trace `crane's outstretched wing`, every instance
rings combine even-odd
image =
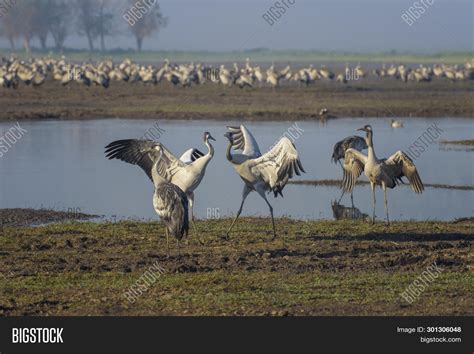
[[[344,157],[342,189],[346,192],[352,192],[353,189],[358,179],[364,170],[364,167],[367,162],[367,157],[360,152],[354,149],[350,148],[346,150]]]
[[[250,158],[257,158],[261,156],[261,153],[258,144],[253,136],[247,128],[243,124],[239,127],[230,127],[232,126],[227,127],[229,131],[232,135],[233,143],[233,148],[236,150],[242,150],[244,155],[248,156]]]
[[[159,175],[169,182],[178,170],[185,167],[185,163],[179,160],[158,141],[129,139],[115,141],[106,146],[105,151],[106,157],[110,159],[117,159],[131,164],[140,166],[153,182],[152,169],[156,164],[156,170]],[[155,148],[160,147],[164,153],[162,154]]]
[[[204,153],[203,153],[199,150],[195,148],[191,148],[185,152],[180,158],[180,162],[181,161],[187,165],[191,164],[192,163],[198,159],[204,156]]]
[[[424,191],[424,186],[419,175],[415,165],[408,155],[401,151],[397,151],[397,152],[388,158],[383,166],[383,168],[388,175],[393,178],[395,185],[402,181],[402,177],[405,176],[407,177],[410,183],[412,189],[415,193],[420,194]]]
[[[288,138],[284,137],[269,151],[262,156],[251,161],[250,169],[253,174],[261,177],[274,193],[275,197],[279,194],[283,196],[282,192],[289,179],[293,178],[293,174],[300,175],[300,171],[305,172],[299,158],[298,152],[293,144]]]
[[[350,148],[357,149],[355,150],[361,151],[367,149],[368,147],[364,138],[359,136],[349,136],[342,140],[336,143],[333,150],[332,160],[335,164],[340,159],[344,158],[345,151]]]

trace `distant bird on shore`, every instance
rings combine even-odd
[[[334,145],[332,157],[332,162],[339,163],[344,172],[344,168],[340,160],[344,158],[346,151],[351,148],[356,150],[360,152],[367,149],[367,144],[364,138],[359,136],[348,136]],[[345,193],[344,188],[338,203],[340,202]],[[353,191],[351,191],[351,201],[353,206]]]
[[[375,186],[378,185],[382,187],[384,194],[387,223],[390,224],[387,196],[387,188],[395,188],[398,184],[403,183],[402,177],[407,177],[413,191],[418,194],[423,193],[424,187],[415,165],[411,159],[402,151],[398,151],[387,159],[378,159],[376,156],[373,143],[373,131],[371,125],[367,125],[357,130],[366,131],[366,140],[368,147],[368,156],[363,155],[362,153],[355,149],[350,148],[345,152],[343,186],[344,190],[351,193],[357,181],[363,171],[369,180],[371,185],[373,201],[373,211],[372,222],[375,223]]]
[[[228,127],[228,132],[224,135],[229,141],[226,153],[227,160],[231,163],[236,171],[244,182],[244,187],[240,207],[227,233],[227,238],[240,215],[245,201],[250,192],[255,191],[264,199],[269,208],[271,216],[273,229],[273,239],[277,238],[273,213],[273,208],[267,199],[266,193],[273,192],[275,197],[279,195],[283,196],[282,192],[289,179],[295,174],[300,176],[300,171],[305,172],[300,161],[298,152],[293,144],[288,138],[284,137],[269,151],[263,156],[255,139],[248,129],[242,125],[239,127]],[[241,153],[231,154],[232,149],[241,151]]]
[[[189,200],[189,205],[190,215],[196,234],[197,232],[193,218],[194,192],[198,187],[203,179],[208,165],[214,155],[214,149],[209,140],[215,140],[209,132],[205,132],[203,138],[205,143],[208,148],[208,153],[205,155],[196,149],[190,149],[183,154],[180,160],[175,156],[158,141],[144,140],[136,140],[132,139],[115,141],[110,144],[106,147],[106,156],[110,159],[119,159],[128,163],[140,166],[151,180],[155,183],[154,171],[162,178],[171,183],[179,187],[187,196]]]
[[[404,126],[403,122],[399,120],[394,120],[392,119],[390,123],[390,126],[393,128],[403,128]]]

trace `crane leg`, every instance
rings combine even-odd
[[[340,198],[338,202],[338,204],[339,204],[343,197],[345,193],[344,187],[343,189],[341,185],[342,191],[342,193]],[[340,160],[337,160],[343,170],[344,170],[344,168]],[[352,190],[351,192],[351,200],[352,198]]]
[[[376,223],[375,222],[375,208],[376,204],[375,191],[375,184],[371,182],[371,186],[373,203],[373,209],[372,224]]]
[[[167,256],[169,259],[170,254],[169,239],[169,235],[167,227],[166,230],[166,235],[167,251]]]
[[[353,191],[351,191],[351,202],[352,208],[355,208],[353,200]]]
[[[272,222],[273,232],[273,236],[272,240],[275,240],[276,236],[276,230],[275,225],[273,212],[273,208],[267,199],[267,198],[264,191],[258,191],[259,195],[264,199],[268,206],[270,211]]]
[[[340,203],[345,193],[345,191],[343,190],[341,195],[337,203],[337,204],[341,204]]]
[[[194,203],[194,193],[190,193],[188,194],[189,210],[190,214],[190,218],[193,228],[194,233],[196,237],[196,238],[201,245],[204,245],[204,243],[200,238],[194,219],[193,207]]]
[[[231,231],[233,227],[240,215],[242,211],[244,203],[247,197],[251,190],[245,184],[243,192],[241,204],[236,216],[233,221],[228,231],[227,230],[226,238],[229,239],[229,236]]]
[[[382,184],[382,185],[384,192],[384,196],[385,208],[386,212],[387,224],[390,225],[389,215],[388,206],[387,192],[385,183]]]

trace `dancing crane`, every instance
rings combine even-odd
[[[194,222],[193,208],[194,202],[194,192],[200,184],[204,177],[207,166],[214,156],[214,149],[209,140],[215,140],[209,132],[204,132],[204,142],[208,148],[208,153],[204,155],[196,149],[191,149],[184,153],[181,160],[176,157],[158,141],[129,139],[114,141],[106,147],[106,156],[110,159],[118,159],[131,164],[140,166],[154,183],[154,172],[167,181],[179,187],[187,196],[189,200],[189,205],[190,215],[196,234],[197,232]],[[161,148],[162,154],[158,153]]]
[[[250,192],[255,191],[264,199],[269,208],[272,221],[273,231],[273,239],[277,238],[273,213],[273,209],[266,196],[266,192],[273,192],[275,197],[279,195],[283,196],[282,192],[289,179],[295,174],[300,176],[300,171],[305,172],[303,168],[297,151],[294,145],[288,138],[284,137],[271,149],[266,154],[262,155],[255,139],[248,129],[242,125],[239,127],[228,127],[228,131],[224,136],[229,139],[226,156],[244,182],[244,187],[240,207],[227,233],[227,238],[240,215],[245,201]],[[231,154],[232,149],[241,151],[241,153]]]
[[[398,151],[387,159],[378,159],[376,156],[373,143],[373,131],[371,125],[367,125],[357,130],[366,131],[366,142],[368,146],[368,157],[356,150],[350,148],[345,152],[344,165],[343,190],[352,192],[357,180],[363,171],[368,178],[371,186],[373,201],[373,211],[372,222],[375,223],[375,185],[381,186],[384,192],[384,197],[387,222],[390,225],[387,196],[387,188],[394,188],[401,183],[403,184],[402,177],[407,177],[413,191],[418,194],[423,193],[424,187],[415,165],[411,159],[402,151]]]

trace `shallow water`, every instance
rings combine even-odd
[[[198,121],[167,121],[108,119],[106,120],[23,122],[20,126],[28,131],[0,160],[0,208],[47,208],[85,212],[117,218],[134,218],[157,219],[152,206],[153,186],[140,168],[117,161],[108,161],[104,156],[104,146],[114,140],[126,138],[139,138],[157,123],[165,131],[159,140],[178,156],[193,145],[203,151],[202,133],[209,130],[218,140],[215,144],[216,154],[207,171],[205,178],[196,192],[195,212],[199,218],[231,216],[239,206],[243,184],[225,158],[225,126],[238,122]],[[474,122],[469,119],[438,119],[406,118],[404,129],[391,129],[388,119],[364,119],[333,119],[324,124],[317,122],[297,122],[303,131],[295,142],[307,173],[295,179],[340,179],[342,175],[340,167],[330,162],[333,144],[348,135],[357,134],[356,129],[366,124],[373,125],[375,147],[378,157],[387,157],[399,150],[405,150],[435,122],[443,131],[438,140],[474,139]],[[423,195],[415,195],[407,186],[388,191],[391,219],[445,220],[474,215],[474,192],[427,188]],[[434,142],[415,161],[423,182],[454,185],[473,185],[474,155],[471,151],[446,150]],[[339,188],[288,185],[284,190],[285,199],[270,197],[276,216],[289,216],[301,219],[330,219],[334,217],[331,204],[341,196]],[[258,141],[262,151],[266,151],[295,122],[267,122],[263,123],[246,123]],[[370,187],[364,185],[354,189],[354,205],[363,213],[371,215]],[[247,200],[243,215],[268,215],[267,205],[256,193],[252,193]],[[377,190],[377,217],[384,218],[383,193]],[[1,136],[11,127],[12,123],[0,123]],[[350,198],[345,195],[340,204],[351,206]]]

